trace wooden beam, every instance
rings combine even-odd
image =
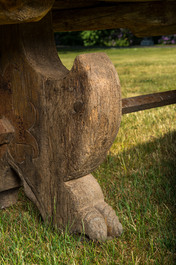
[[[117,3],[127,3],[134,2],[132,3],[152,2],[162,2],[162,0],[91,0],[87,1],[83,0],[79,0],[75,1],[71,0],[56,0],[54,4],[52,9],[58,10],[69,9],[82,8],[86,9],[88,7],[96,7],[106,5],[111,5]],[[175,1],[173,0],[168,0],[171,1]]]
[[[100,4],[104,4],[104,3],[108,4],[117,3],[136,3],[153,2],[161,2],[159,3],[166,2],[172,2],[176,0],[91,0],[87,1],[83,0],[75,0],[77,1],[71,0],[56,0],[53,6],[53,9],[70,9],[82,7],[86,8],[88,6],[97,6]]]
[[[172,90],[172,91],[163,92],[139,96],[135,97],[127,98],[123,98],[122,101],[122,114],[125,114],[139,111],[143,110],[148,109],[159,107],[176,103],[176,90]]]
[[[51,9],[54,3],[54,0],[37,0],[33,1],[29,0],[0,0],[0,24],[8,24],[21,23],[28,22],[37,21],[44,17]]]
[[[87,1],[83,0],[79,0],[75,1],[71,0],[56,0],[54,4],[52,10],[61,10],[66,9],[66,10],[82,8],[86,9],[87,7],[91,7],[95,6],[94,7],[100,4],[100,2],[96,0],[91,0]]]
[[[11,24],[38,21],[47,14],[52,7],[53,15],[53,26],[55,31],[72,31],[89,30],[106,29],[119,28],[121,27],[130,29],[135,35],[140,37],[147,36],[170,34],[176,33],[176,19],[175,15],[176,11],[176,0],[94,0],[87,1],[83,0],[56,0],[58,1],[50,0],[37,0],[33,1],[29,0],[20,0],[16,1],[12,0],[0,0],[0,24]]]
[[[168,34],[172,34],[176,33],[176,1],[167,2],[165,1],[156,2],[123,3],[119,3],[105,2],[95,1],[100,4],[84,8],[65,9],[61,10],[53,9],[53,27],[55,31],[61,31],[59,32],[68,31],[95,30],[102,29],[124,28],[128,28],[137,36],[143,37],[144,36],[151,36]]]
[[[176,0],[99,0],[97,1],[104,2],[122,2],[120,3],[125,2],[139,2],[137,3],[142,2],[165,2],[163,1],[167,2],[174,1]]]

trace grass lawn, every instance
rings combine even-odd
[[[176,136],[176,105],[173,105],[125,115],[122,118],[121,127],[115,141],[104,162],[93,174],[99,182],[104,193],[106,201],[114,208],[123,226],[124,231],[121,237],[104,243],[93,242],[80,235],[73,235],[59,231],[54,231],[51,226],[46,226],[42,221],[38,211],[32,203],[26,198],[21,190],[18,203],[13,207],[0,211],[0,264],[15,264],[19,265],[26,264],[125,264],[162,264],[171,265],[176,263]],[[123,98],[154,92],[176,89],[176,48],[147,48],[113,49],[102,50],[107,53],[117,69],[121,82]],[[59,54],[64,64],[70,69],[77,54],[87,52],[100,52],[101,50],[90,50],[74,51],[62,50]]]

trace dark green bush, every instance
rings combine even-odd
[[[58,32],[54,34],[55,38],[56,45],[73,46],[83,46],[84,44],[83,45],[83,41],[80,30],[75,32]]]
[[[132,33],[127,29],[115,29],[111,30],[103,30],[87,31],[83,31],[81,34],[83,40],[84,46],[97,46],[120,47],[126,47],[132,45],[134,37]]]

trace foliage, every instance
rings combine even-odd
[[[56,45],[75,46],[79,46],[84,45],[85,47],[90,46],[94,46],[121,47],[127,47],[133,44],[133,42],[139,44],[139,43],[141,39],[136,38],[128,29],[114,29],[112,30],[96,30],[92,31],[72,32],[63,32],[55,33],[55,35]]]
[[[124,231],[121,237],[102,243],[90,241],[82,235],[72,235],[68,232],[57,231],[43,223],[35,206],[21,192],[18,203],[13,207],[0,211],[0,264],[7,265],[45,264],[50,265],[62,264],[89,265],[93,264],[102,265],[112,264],[125,265],[175,265],[175,249],[176,244],[175,237],[175,222],[176,214],[175,210],[176,200],[175,180],[176,172],[176,104],[165,107],[124,115],[119,132],[104,163],[93,173],[102,187],[106,200],[115,210],[123,225]],[[175,89],[176,79],[175,71],[176,67],[176,53],[174,48],[132,48],[128,49],[89,49],[71,52],[67,50],[59,51],[62,61],[66,67],[71,68],[76,55],[85,52],[105,52],[109,55],[119,74],[121,82],[123,97],[168,90]]]
[[[134,36],[128,29],[117,29],[115,30],[111,30],[111,31],[107,39],[106,41],[105,39],[105,45],[108,46],[119,47],[117,46],[122,47],[127,47],[133,44]]]
[[[163,36],[158,40],[159,45],[160,44],[164,44],[162,45],[171,44],[176,44],[176,34],[173,35]]]
[[[63,32],[55,33],[55,37],[56,45],[71,46],[83,46],[87,47],[89,46],[120,47],[127,47],[135,45],[140,45],[142,38],[138,38],[134,36],[130,30],[120,28],[120,29],[98,30],[91,31],[67,32]],[[172,35],[164,36],[156,36],[152,37],[153,40],[155,44],[160,44],[164,45],[171,44],[176,44],[176,34]]]
[[[93,31],[83,31],[81,34],[83,40],[84,46],[103,46],[104,42],[104,38],[106,38],[108,34],[107,35],[108,30],[103,31],[101,30],[97,30]]]
[[[133,35],[128,29],[117,29],[113,30],[103,30],[87,31],[83,31],[81,34],[83,40],[84,46],[110,46],[114,47],[117,46],[122,47],[126,47],[132,45],[134,36]]]

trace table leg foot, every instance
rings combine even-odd
[[[63,210],[60,214],[60,218],[63,220],[65,216],[63,223],[68,224],[69,222],[70,231],[75,231],[80,233],[84,233],[94,240],[99,240],[103,241],[109,238],[118,237],[122,232],[122,226],[114,210],[104,201],[104,197],[101,189],[98,183],[93,176],[90,174],[81,178],[69,181],[64,183],[64,187],[63,189],[64,193]]]

